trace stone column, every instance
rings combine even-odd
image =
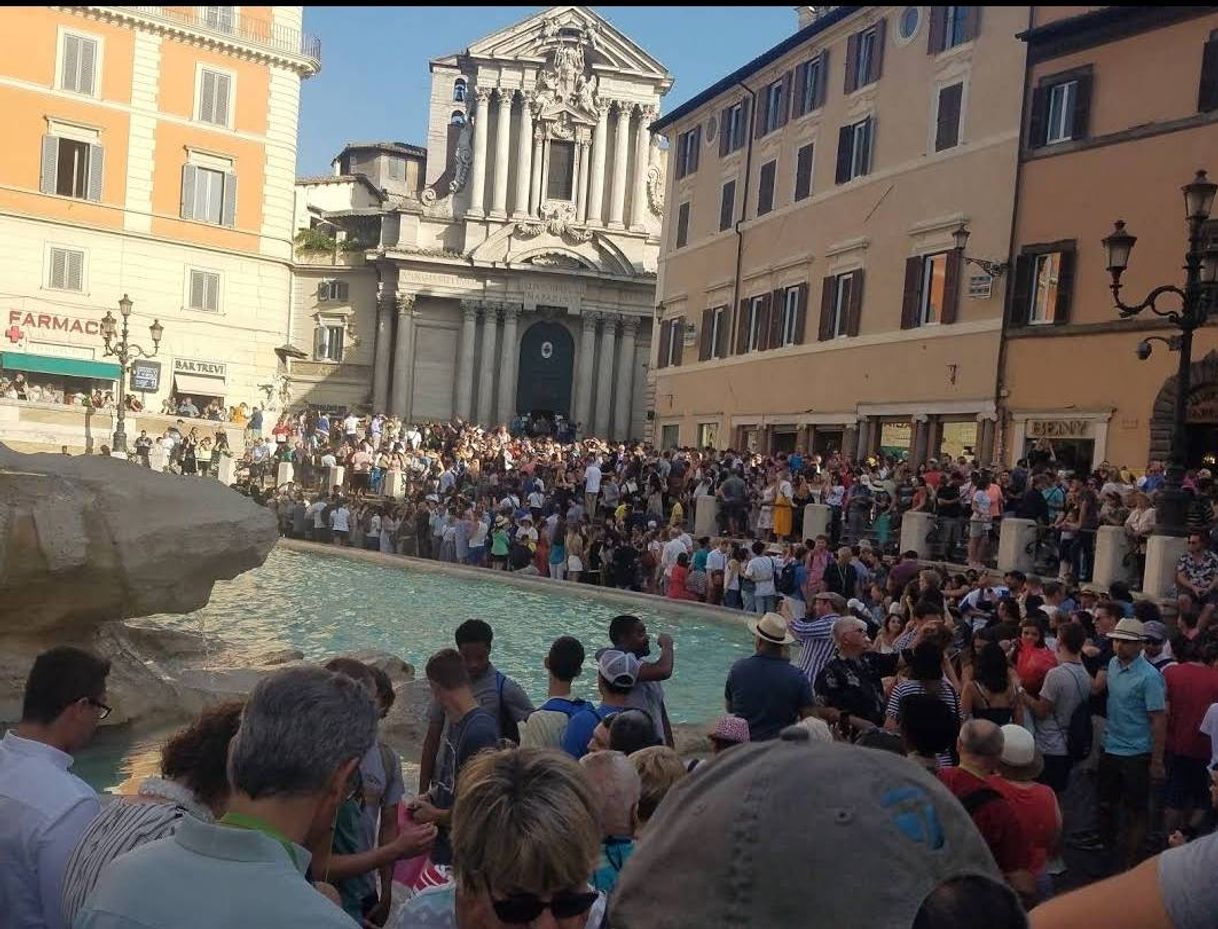
[[[909,462],[915,467],[925,462],[927,455],[929,424],[929,416],[925,414],[915,414],[912,419],[913,434]]]
[[[373,406],[375,412],[385,412],[388,408],[391,366],[392,362],[392,345],[394,302],[392,294],[382,293],[378,299],[374,365]]]
[[[1034,558],[1031,552],[1035,551],[1035,543],[1038,530],[1035,520],[1022,519],[1007,515],[1002,520],[999,527],[999,546],[996,561],[997,568],[1003,572],[1017,570],[1029,573],[1034,572]]]
[[[615,139],[615,150],[610,200],[609,229],[625,229],[623,222],[627,173],[628,146],[630,130],[630,117],[631,105],[619,100],[616,104],[617,110],[617,125]]]
[[[533,151],[530,176],[530,193],[528,211],[530,216],[538,216],[542,190],[543,154],[544,139],[542,127],[538,126],[533,131]]]
[[[644,231],[643,224],[647,207],[647,181],[650,140],[649,126],[655,114],[654,106],[639,106],[639,123],[636,134],[636,149],[634,187],[630,226],[633,231]]]
[[[604,439],[609,435],[612,387],[617,317],[607,315],[604,320],[599,358],[600,364],[597,381],[595,423],[594,435]]]
[[[844,459],[848,461],[852,461],[858,457],[859,437],[860,428],[857,422],[853,424],[847,424],[843,431],[841,452]]]
[[[600,101],[597,105],[599,119],[592,138],[592,161],[590,171],[590,185],[587,214],[589,223],[600,225],[602,221],[607,140],[608,134],[608,120],[610,105],[607,101]]]
[[[497,322],[497,307],[492,304],[484,304],[481,329],[482,361],[479,384],[477,414],[478,421],[489,427],[497,424],[496,412],[492,407],[492,398],[498,357],[496,352]]]
[[[600,314],[585,311],[582,318],[581,339],[579,353],[579,368],[576,389],[576,410],[574,414],[575,421],[579,423],[584,435],[591,434],[591,426],[593,382],[596,342],[596,327]]]
[[[978,444],[975,450],[976,464],[981,467],[989,468],[992,463],[994,450],[995,428],[995,417],[991,414],[982,414],[978,416],[979,426]]]
[[[589,159],[588,140],[577,135],[575,154],[576,160],[575,173],[575,196],[577,221],[582,224],[586,222],[587,214],[587,184],[589,169]]]
[[[513,304],[503,306],[504,322],[503,338],[500,354],[499,379],[498,422],[507,424],[515,413],[516,391],[516,375],[519,346],[517,334],[517,322],[520,311],[520,306]]]
[[[531,157],[533,140],[532,99],[532,93],[521,91],[520,130],[517,142],[517,175],[512,214],[513,218],[523,218],[528,214],[530,201],[530,185],[532,181],[532,166]]]
[[[479,306],[477,301],[463,300],[461,304],[463,319],[457,369],[456,398],[456,414],[468,421],[472,416],[471,407],[473,392],[474,372],[473,368],[475,348],[476,324]]]
[[[490,88],[475,88],[476,112],[474,126],[472,175],[470,185],[470,205],[467,214],[481,218],[484,209],[487,154],[487,138],[489,130],[489,105],[491,93]]]
[[[627,317],[623,319],[622,342],[618,361],[615,403],[616,407],[614,431],[614,437],[621,442],[629,438],[632,418],[632,396],[634,365],[635,343],[639,321],[637,317]]]
[[[499,88],[497,96],[497,112],[498,116],[495,153],[496,160],[493,179],[491,216],[497,218],[506,218],[506,212],[510,143],[511,103],[514,91]]]
[[[414,295],[398,295],[398,308],[397,331],[395,342],[392,384],[390,403],[391,414],[408,421],[411,415],[412,404],[414,341]]]

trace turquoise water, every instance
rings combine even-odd
[[[609,644],[607,630],[611,617],[626,611],[642,617],[652,638],[652,655],[659,655],[655,635],[666,631],[676,639],[676,671],[666,686],[668,712],[673,722],[701,722],[722,714],[724,682],[732,661],[752,653],[752,639],[742,621],[680,613],[600,601],[594,588],[562,582],[537,584],[537,591],[488,579],[457,577],[402,564],[391,567],[351,559],[275,549],[262,567],[216,586],[208,606],[192,614],[151,617],[144,621],[217,635],[240,651],[257,651],[283,642],[299,648],[309,660],[322,660],[343,652],[370,649],[392,653],[411,663],[420,673],[431,653],[454,645],[453,632],[464,619],[479,618],[489,622],[495,631],[492,660],[499,669],[519,681],[537,704],[546,698],[546,676],[542,662],[553,639],[566,633],[580,638],[588,654],[583,675],[575,681],[576,695],[595,698],[594,651]],[[150,742],[124,743],[117,735],[80,758],[86,780],[105,788],[130,772],[130,759],[149,747]]]

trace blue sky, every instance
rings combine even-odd
[[[423,144],[425,135],[426,103],[430,90],[429,60],[461,49],[546,7],[507,6],[493,7],[305,7],[305,29],[322,38],[323,71],[303,84],[297,174],[303,176],[330,173],[330,161],[348,140],[395,140]],[[661,104],[665,113],[797,30],[794,6],[598,7],[594,9],[668,68],[676,81]]]

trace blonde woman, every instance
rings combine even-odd
[[[600,854],[601,832],[597,819],[597,803],[579,765],[566,755],[542,749],[510,749],[479,754],[466,763],[459,777],[451,830],[453,853],[452,882],[420,892],[405,905],[391,925],[394,929],[477,929],[542,924],[563,929],[583,929],[601,925],[606,898],[592,889],[589,883]]]
[[[640,838],[647,824],[670,789],[687,775],[686,766],[674,750],[666,746],[651,746],[639,750],[628,756],[639,776],[642,788],[638,808],[638,821],[635,832],[635,839]]]
[[[565,541],[567,560],[567,577],[571,582],[578,583],[583,569],[583,562],[585,555],[585,547],[583,535],[578,526],[573,525],[567,531]]]

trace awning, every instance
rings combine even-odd
[[[191,396],[200,395],[210,397],[221,398],[225,397],[225,379],[188,374],[174,373],[174,381],[177,394]]]
[[[118,364],[71,358],[50,356],[13,352],[0,352],[0,368],[9,371],[21,371],[35,373],[53,374],[105,381],[115,381],[120,377],[121,369]]]

